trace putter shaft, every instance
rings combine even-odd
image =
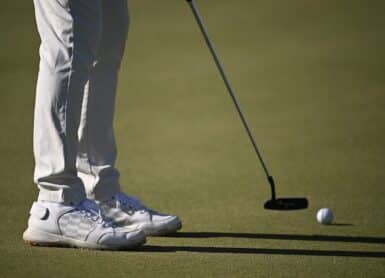
[[[200,14],[196,4],[194,0],[187,0],[190,6],[208,47],[213,57],[217,67],[224,82],[228,92],[235,106],[250,140],[257,156],[260,161],[269,183],[271,187],[272,200],[275,200],[276,196],[275,191],[275,185],[274,180],[269,171],[257,145],[253,134],[250,129],[248,122],[240,106],[239,102],[228,78],[214,46],[211,40],[206,27],[203,22],[202,16]]]

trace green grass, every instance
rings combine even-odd
[[[1,52],[0,57],[1,110],[0,163],[1,174],[0,277],[312,277],[383,277],[385,270],[385,170],[385,67],[384,4],[380,1],[284,1],[202,1],[198,3],[264,155],[276,179],[279,196],[307,196],[310,201],[310,209],[296,212],[276,212],[263,210],[262,205],[269,196],[269,189],[248,140],[185,1],[143,1],[131,1],[132,24],[120,78],[117,107],[116,130],[119,147],[119,165],[125,190],[140,197],[152,207],[180,215],[185,223],[180,237],[162,237],[150,238],[145,249],[135,252],[104,252],[59,248],[33,248],[22,243],[21,236],[26,226],[29,208],[38,193],[33,183],[32,129],[34,90],[38,64],[38,38],[34,24],[32,2],[6,1],[0,11]],[[327,206],[334,210],[337,223],[350,225],[321,226],[315,222],[316,210]]]

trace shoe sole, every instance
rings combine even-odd
[[[154,226],[155,225],[149,225],[145,223],[141,225],[140,223],[137,227],[142,230],[145,234],[147,236],[156,236],[169,235],[175,233],[182,228],[182,224],[179,218],[175,218],[170,221],[161,222],[159,223],[158,221],[158,225]],[[162,227],[158,228],[160,224]]]
[[[59,247],[80,248],[84,249],[105,250],[124,250],[137,248],[143,245],[146,241],[146,237],[141,237],[136,240],[132,240],[129,244],[122,246],[118,246],[98,244],[74,239],[55,234],[49,233],[29,227],[23,234],[23,241],[32,246],[51,247]]]

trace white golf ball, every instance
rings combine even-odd
[[[332,210],[328,208],[322,208],[319,210],[318,211],[316,216],[318,223],[326,225],[330,224],[333,222],[334,216]]]

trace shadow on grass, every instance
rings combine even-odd
[[[264,239],[281,240],[288,240],[311,241],[322,241],[341,242],[360,243],[364,243],[385,244],[385,237],[372,237],[350,236],[324,235],[309,235],[281,234],[254,233],[238,233],[216,232],[179,232],[166,237],[189,238],[223,238],[227,237],[232,238]]]
[[[317,256],[329,256],[352,257],[379,258],[385,258],[385,252],[359,251],[351,251],[329,250],[320,250],[298,249],[278,249],[256,248],[225,247],[217,247],[195,246],[158,246],[146,245],[136,250],[136,251],[145,252],[176,252],[181,251],[188,252],[211,253],[243,254],[271,255],[282,255]]]
[[[223,247],[201,246],[158,246],[146,245],[137,250],[139,251],[148,252],[176,252],[181,251],[188,252],[211,253],[245,254],[270,255],[288,255],[311,256],[328,256],[351,257],[382,258],[385,258],[385,252],[369,251],[316,250],[306,249],[280,249],[260,248],[238,247]],[[345,242],[352,243],[366,243],[385,244],[385,238],[381,237],[359,237],[347,236],[325,235],[305,235],[283,234],[249,233],[237,233],[215,232],[179,232],[166,237],[183,238],[236,238],[259,239],[286,240],[313,241]]]

